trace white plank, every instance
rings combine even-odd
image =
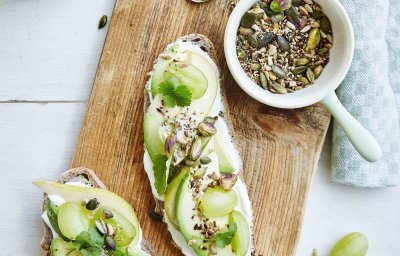
[[[298,255],[310,256],[313,248],[316,248],[321,256],[328,255],[337,241],[346,234],[352,232],[356,231],[364,233],[368,238],[370,247],[367,255],[376,256],[380,255],[391,256],[396,256],[400,255],[400,238],[399,234],[400,226],[400,206],[399,202],[400,194],[400,187],[395,187],[376,189],[357,188],[334,183],[330,180],[331,130],[324,146],[318,169],[315,176],[308,201],[303,228],[299,244]]]
[[[42,234],[42,223],[40,217],[40,208],[42,193],[32,185],[32,181],[40,179],[54,179],[63,171],[68,169],[86,105],[80,104],[0,104],[0,186],[1,190],[0,197],[0,208],[2,213],[0,219],[0,227],[8,232],[0,232],[0,247],[1,255],[13,256],[44,255],[39,245]]]
[[[98,23],[101,16],[105,14],[110,18],[114,4],[114,0],[48,0],[28,1],[0,0],[0,101],[15,100],[88,100],[108,26],[99,30]]]

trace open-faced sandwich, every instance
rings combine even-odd
[[[211,41],[203,35],[188,35],[167,46],[165,50],[156,61],[146,88],[148,93],[145,100],[144,139],[145,144],[144,165],[152,187],[152,191],[174,241],[185,255],[232,255],[241,256],[250,255],[252,250],[252,237],[251,233],[252,211],[246,187],[238,176],[242,164],[232,141],[228,113],[224,110],[225,97],[220,85],[221,80],[216,61],[216,55]]]
[[[92,171],[86,168],[76,168],[63,173],[56,182],[50,181],[37,181],[33,183],[45,193],[42,208],[42,215],[45,225],[45,232],[41,244],[42,248],[46,251],[46,255],[59,256],[142,256],[155,255],[148,245],[145,245],[142,239],[142,233],[135,212],[125,200],[108,190]]]

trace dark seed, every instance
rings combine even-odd
[[[292,5],[295,6],[300,6],[302,4],[302,0],[292,0]]]
[[[246,28],[250,28],[255,22],[257,18],[257,15],[255,13],[251,12],[246,12],[243,16],[241,21],[241,25]]]
[[[288,41],[287,41],[285,37],[277,35],[276,40],[278,44],[278,45],[281,50],[286,52],[290,50],[290,46]]]
[[[113,213],[109,210],[104,208],[103,211],[105,218],[108,219],[113,218]]]
[[[153,219],[157,221],[161,221],[162,219],[161,213],[160,215],[158,212],[157,213],[153,207],[149,212],[149,216]]]
[[[259,49],[266,46],[270,43],[275,39],[275,34],[271,32],[269,32],[263,37],[258,39],[258,47]]]
[[[288,78],[288,77],[285,71],[284,71],[280,68],[278,66],[274,66],[272,69],[272,70],[276,76],[278,76],[280,78]]]
[[[286,10],[285,9],[285,13],[286,15],[288,20],[292,23],[297,26],[299,26],[300,22],[301,15],[299,13],[293,6]]]
[[[104,244],[106,248],[107,249],[113,251],[117,250],[116,249],[116,244],[112,236],[107,235],[105,238],[105,242]]]
[[[103,15],[100,20],[99,23],[98,28],[100,29],[106,26],[107,22],[107,20],[108,20],[106,15]]]
[[[311,14],[310,12],[310,16],[315,19],[319,19],[317,20],[321,19],[321,18],[323,15],[322,11],[318,10],[314,10]]]
[[[292,73],[296,75],[299,74],[300,74],[306,71],[307,67],[305,66],[299,66],[295,68],[294,68],[292,72]]]
[[[99,204],[99,203],[96,198],[90,200],[89,201],[86,205],[86,209],[91,210],[95,210]]]
[[[323,16],[320,21],[320,28],[323,32],[328,33],[331,29],[331,24],[329,19],[325,16]]]
[[[255,48],[259,47],[258,46],[258,43],[256,37],[252,35],[248,35],[248,40],[251,46]]]

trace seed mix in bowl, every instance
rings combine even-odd
[[[311,0],[264,0],[257,3],[243,15],[237,36],[237,55],[243,69],[252,80],[263,88],[275,93],[283,94],[293,92],[307,87],[316,80],[329,60],[329,52],[333,42],[331,24],[328,18],[323,12],[321,6]]]

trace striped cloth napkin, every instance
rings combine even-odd
[[[397,185],[400,181],[400,124],[399,120],[400,106],[400,0],[340,0],[349,14],[355,32],[355,53],[351,68],[344,81],[337,91],[338,96],[347,109],[375,136],[384,151],[382,159],[374,163],[369,163],[358,154],[346,137],[343,131],[335,121],[333,128],[332,169],[332,181],[339,183],[362,187],[380,187]]]

